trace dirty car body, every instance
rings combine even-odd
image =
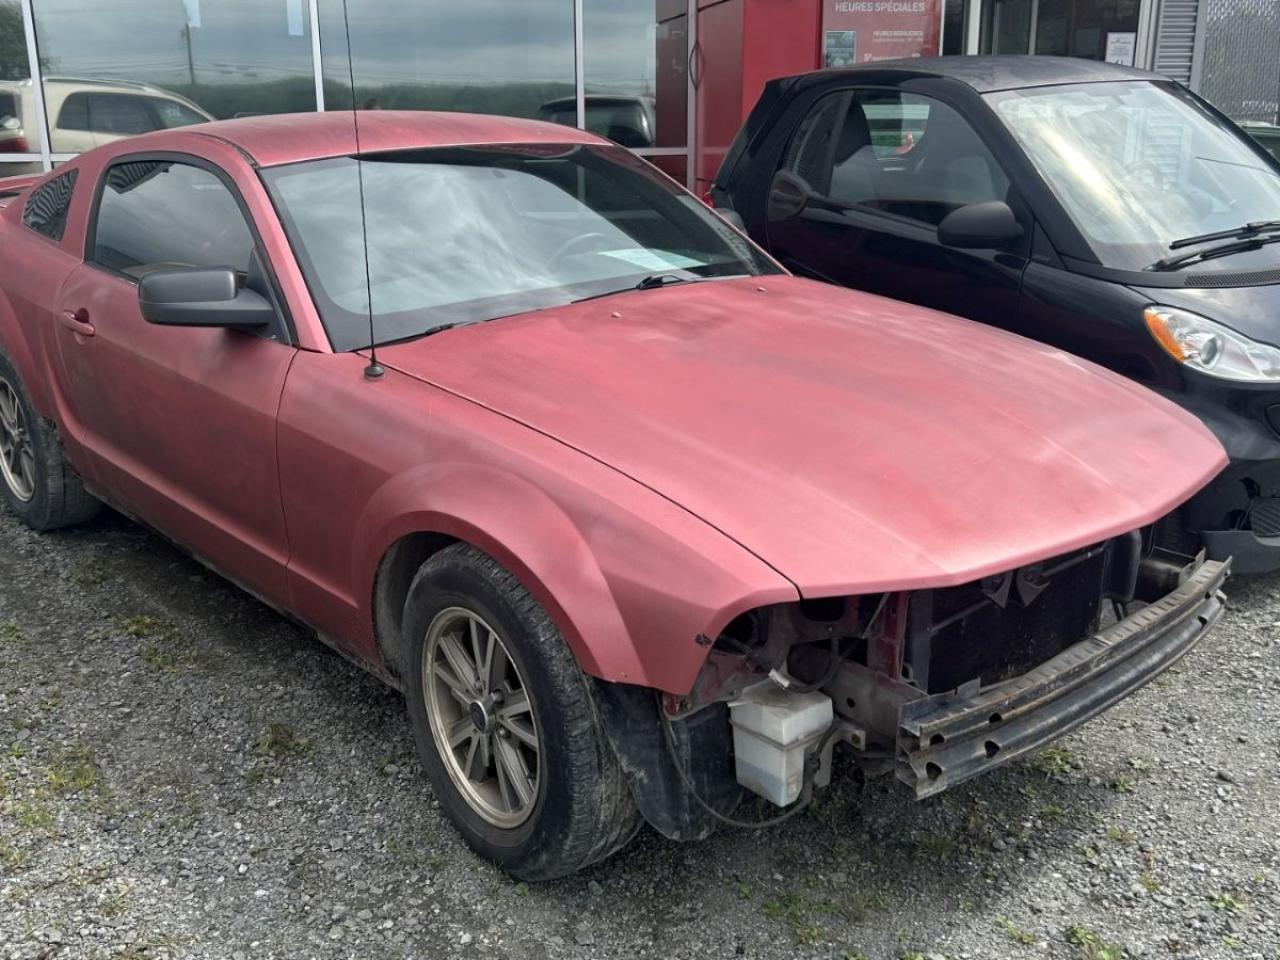
[[[1001,764],[1096,714],[1176,661],[1218,618],[1226,565],[1155,549],[1149,529],[1223,468],[1224,451],[1196,419],[1139,386],[1059,351],[943,314],[792,277],[677,186],[630,154],[589,134],[525,120],[382,112],[361,118],[359,151],[349,115],[252,118],[148,135],[91,151],[46,177],[0,181],[0,387],[7,387],[5,500],[38,529],[83,520],[97,499],[147,523],[404,692],[422,759],[443,806],[470,844],[519,876],[561,876],[615,851],[645,819],[671,837],[701,837],[733,812],[745,786],[785,804],[824,783],[837,741],[869,768],[893,770],[922,797]],[[1134,611],[1104,628],[1106,600]]]

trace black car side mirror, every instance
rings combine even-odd
[[[768,200],[768,218],[772,221],[789,219],[798,215],[804,210],[813,194],[812,189],[804,179],[786,170],[776,172],[771,184]]]
[[[229,268],[175,268],[151,271],[141,278],[138,289],[139,306],[145,321],[159,325],[200,327],[255,328],[272,323],[276,317],[275,309],[268,300],[253,291],[239,287],[235,271]]]
[[[1023,236],[1023,230],[1009,205],[1003,201],[989,201],[965,205],[953,211],[942,220],[937,229],[939,243],[947,246],[962,249],[1003,249]]]

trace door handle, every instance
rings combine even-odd
[[[95,329],[90,320],[88,311],[83,307],[73,311],[68,310],[61,313],[61,322],[64,327],[81,336],[87,337],[95,335]]]

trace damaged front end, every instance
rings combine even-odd
[[[828,781],[832,746],[843,742],[867,773],[893,773],[923,799],[1059,738],[1150,681],[1191,649],[1221,616],[1230,563],[1172,554],[1153,546],[1149,530],[1124,535],[1090,547],[961,586],[805,601],[754,610],[734,620],[714,641],[703,671],[688,696],[665,695],[659,705],[614,685],[602,685],[601,710],[645,816],[668,837],[702,837],[731,813],[744,787],[782,807]]]

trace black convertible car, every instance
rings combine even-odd
[[[1221,439],[1233,462],[1222,476],[1159,530],[1160,545],[1186,555],[1204,543],[1213,558],[1235,555],[1237,572],[1280,569],[1280,163],[1209,104],[1178,84],[1149,73],[1087,60],[1038,57],[939,57],[885,62],[779,79],[768,84],[720,169],[709,199],[795,272],[955,313],[1050,343],[1124,373],[1197,413]],[[1125,437],[1115,437],[1116,457],[1126,456]]]

